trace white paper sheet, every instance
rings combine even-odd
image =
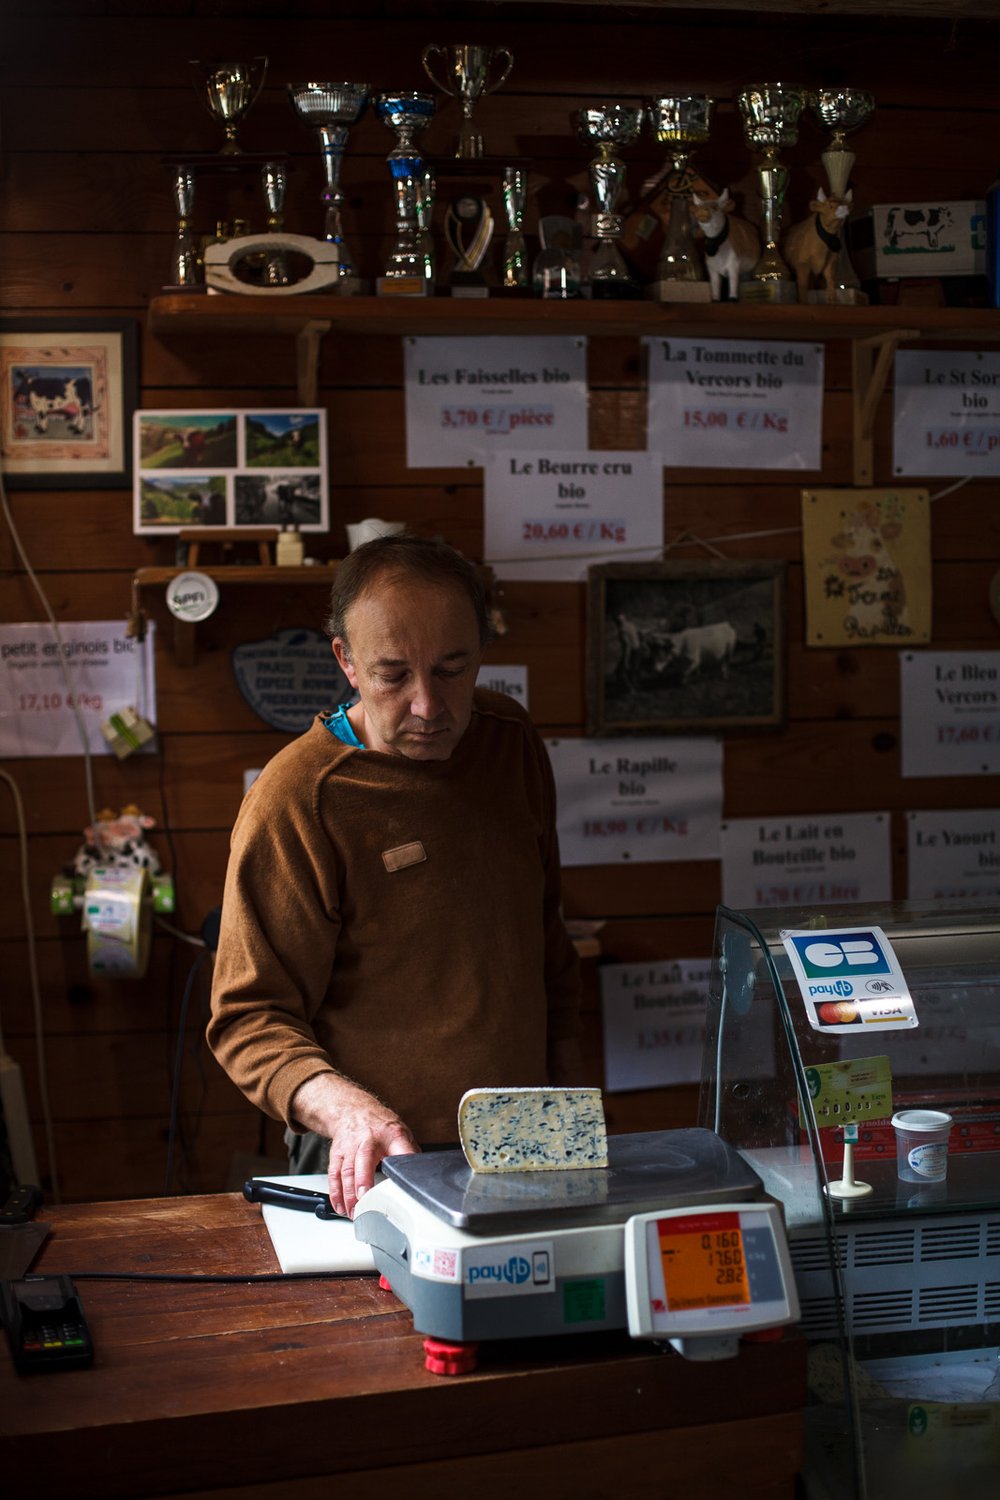
[[[76,756],[84,753],[80,729],[61,666],[59,646],[50,624],[0,624],[0,757]],[[64,658],[91,754],[112,754],[99,726],[124,707],[134,707],[145,719],[155,722],[154,625],[150,621],[143,643],[126,635],[125,621],[59,623]]]

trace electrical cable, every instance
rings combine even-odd
[[[28,861],[28,839],[22,799],[16,783],[6,770],[0,769],[0,778],[8,784],[14,801],[19,837],[21,888],[27,946],[30,985],[35,1032],[38,1082],[48,1156],[52,1197],[57,1204],[60,1200],[59,1180],[54,1140],[53,1123],[48,1094],[44,1027],[38,971],[36,942],[31,909]],[[0,1050],[2,1050],[2,1032],[0,1032]]]
[[[180,1005],[171,1092],[166,1163],[163,1192],[164,1196],[171,1196],[175,1147],[178,1131],[179,1101],[188,1010],[196,979],[203,963],[212,951],[203,942],[201,950],[196,957],[189,972]]]
[[[65,1273],[75,1280],[117,1280],[155,1282],[182,1282],[236,1284],[311,1280],[368,1279],[379,1275],[378,1271],[356,1270],[335,1271],[280,1272],[243,1275],[228,1274],[164,1273],[72,1271]]]

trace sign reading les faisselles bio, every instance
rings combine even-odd
[[[408,467],[437,467],[481,465],[485,454],[495,450],[551,448],[577,450],[587,447],[586,339],[579,337],[405,338],[404,343],[407,451]]]
[[[830,1033],[911,1029],[919,1025],[907,983],[892,947],[881,928],[860,926],[832,929],[783,930],[780,935],[800,990],[810,1026],[816,1031]]]

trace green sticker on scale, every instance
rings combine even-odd
[[[605,1282],[603,1278],[567,1282],[563,1288],[564,1309],[563,1314],[565,1323],[576,1323],[592,1321],[603,1321],[605,1317]]]
[[[817,1126],[823,1128],[889,1117],[892,1112],[892,1083],[890,1063],[887,1056],[875,1056],[807,1067],[805,1076]]]

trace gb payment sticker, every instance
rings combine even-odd
[[[810,1026],[821,1033],[910,1029],[919,1025],[904,975],[890,944],[881,928],[856,927],[836,929],[784,930],[780,934],[802,994]]]
[[[533,1239],[522,1243],[502,1242],[462,1250],[462,1275],[465,1297],[470,1298],[500,1297],[512,1294],[553,1293],[555,1288],[553,1241]]]

